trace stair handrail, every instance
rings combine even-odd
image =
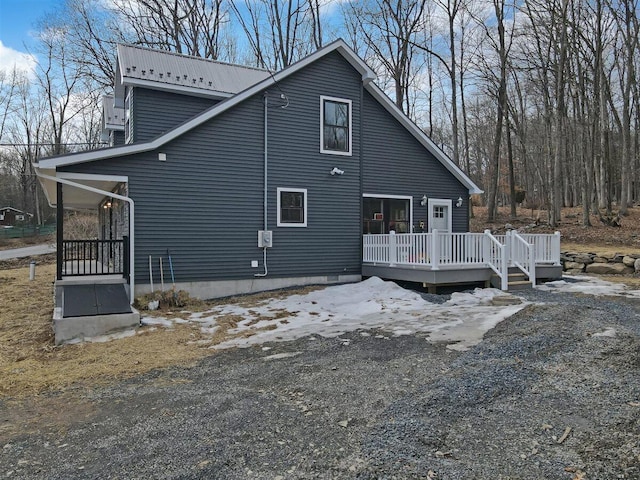
[[[535,287],[536,281],[535,253],[533,244],[528,242],[516,231],[507,231],[507,238],[510,245],[511,259],[514,265],[527,275],[533,287]]]
[[[484,232],[484,236],[483,261],[494,271],[501,281],[501,290],[505,291],[508,290],[508,270],[507,245],[500,242],[497,238],[492,235],[491,231],[487,229]]]

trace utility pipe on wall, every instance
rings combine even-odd
[[[264,111],[264,172],[263,195],[263,227],[264,231],[268,231],[268,93],[266,90],[263,95]],[[267,247],[263,247],[263,261],[264,271],[265,272],[253,275],[256,277],[266,277],[268,273],[267,260]]]

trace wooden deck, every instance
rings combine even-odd
[[[513,231],[501,236],[494,236],[488,231],[481,233],[441,233],[434,231],[430,233],[364,235],[362,274],[366,276],[376,276],[387,279],[420,282],[432,290],[439,285],[466,284],[482,282],[487,286],[492,285],[505,290],[526,284],[533,286],[540,280],[556,279],[562,277],[562,267],[560,261],[560,234],[519,234]]]

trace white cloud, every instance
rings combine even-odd
[[[0,40],[0,71],[11,71],[14,67],[18,70],[30,74],[34,71],[37,61],[34,56],[11,48],[6,46]]]

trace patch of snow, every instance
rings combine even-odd
[[[640,297],[640,291],[629,289],[625,284],[611,282],[594,277],[586,276],[569,276],[565,275],[564,277],[572,281],[568,282],[563,280],[548,282],[540,285],[536,288],[545,291],[564,293],[580,293],[597,296],[605,295],[637,297]]]
[[[141,318],[141,325],[158,325],[162,326],[169,327],[173,326],[173,321],[167,318],[163,317],[155,317],[145,316]]]
[[[596,337],[608,337],[612,338],[616,337],[616,330],[613,328],[607,328],[607,329],[601,332],[595,333],[591,336]]]
[[[302,352],[296,351],[298,352],[288,352],[276,354],[271,355],[263,357],[263,360],[267,361],[279,359],[290,358],[298,355]]]
[[[269,342],[294,340],[305,336],[316,335],[327,337],[336,337],[353,331],[378,329],[390,336],[424,334],[429,341],[453,343],[453,349],[463,350],[480,342],[484,334],[502,320],[512,315],[527,305],[494,306],[490,305],[492,298],[506,294],[496,289],[478,289],[469,293],[453,294],[451,300],[442,304],[435,304],[424,300],[420,294],[403,288],[394,283],[372,277],[362,282],[329,287],[302,295],[296,295],[259,302],[249,307],[236,305],[219,305],[210,310],[189,316],[189,320],[199,322],[203,333],[215,331],[218,318],[232,315],[243,319],[226,332],[237,337],[210,347],[216,349],[257,345]],[[340,339],[345,346],[350,343]],[[385,338],[384,334],[375,338]]]
[[[103,343],[128,337],[135,336],[137,331],[136,329],[128,329],[122,331],[111,334],[104,335],[92,337],[85,337],[84,340],[85,342],[96,343]]]

